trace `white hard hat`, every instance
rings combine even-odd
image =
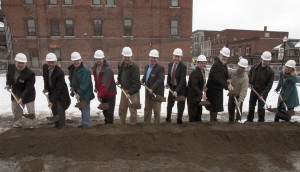
[[[242,57],[238,63],[239,66],[245,68],[249,67],[248,66],[248,60],[243,58]]]
[[[262,59],[266,61],[270,61],[272,58],[272,56],[270,52],[268,51],[267,51],[263,52],[263,54],[261,56]]]
[[[222,56],[230,57],[230,52],[229,48],[228,48],[224,46],[220,51],[220,54],[224,55]]]
[[[73,52],[71,55],[71,60],[74,61],[81,59],[81,57],[79,53],[77,52]]]
[[[182,49],[178,48],[177,48],[173,51],[173,55],[182,56],[183,56],[183,52]]]
[[[202,61],[206,62],[207,60],[206,56],[202,55],[200,55],[199,57],[198,55],[197,62]]]
[[[121,54],[126,57],[131,57],[133,55],[132,51],[130,47],[124,47]]]
[[[285,66],[293,68],[297,67],[296,66],[296,62],[293,60],[288,60],[285,65]]]
[[[105,57],[104,54],[105,53],[101,50],[96,50],[94,54],[94,58],[99,59],[101,59]]]
[[[27,58],[25,54],[21,53],[17,53],[19,54],[16,54],[15,61],[26,63],[27,62]]]
[[[55,54],[53,53],[49,53],[46,55],[46,59],[47,63],[49,61],[57,61],[57,58]]]
[[[156,49],[152,49],[149,54],[150,57],[157,57],[158,58],[159,57],[159,53]]]

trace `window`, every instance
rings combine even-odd
[[[265,32],[264,35],[264,37],[270,37],[270,33],[269,32]]]
[[[111,6],[115,6],[115,0],[107,0],[106,5]]]
[[[51,36],[59,36],[60,35],[59,28],[59,20],[57,19],[51,19],[50,23],[51,27]]]
[[[36,31],[35,20],[33,19],[28,19],[27,22],[27,31],[28,31],[27,35],[30,36],[36,36]]]
[[[72,5],[73,3],[73,1],[71,0],[64,0],[64,4],[67,5]]]
[[[251,48],[250,47],[246,47],[245,53],[246,51],[246,55],[250,55],[251,53]]]
[[[57,5],[57,3],[58,5],[57,0],[49,0],[49,4],[52,5]]]
[[[34,4],[33,0],[25,0],[25,4],[28,5],[33,5]]]
[[[100,0],[92,0],[92,5],[100,5]]]
[[[132,24],[130,19],[125,19],[124,22],[124,36],[132,36]]]
[[[102,25],[101,20],[97,19],[94,19],[93,22],[94,32],[94,36],[102,36]]]
[[[176,20],[172,20],[171,23],[171,36],[177,36],[178,34],[178,21]]]
[[[61,49],[59,48],[54,48],[53,50],[52,48],[52,52],[56,55],[57,59],[57,61],[61,61]]]
[[[66,25],[66,31],[65,35],[68,36],[74,36],[74,29],[73,20],[71,19],[66,19],[65,23]]]
[[[39,66],[39,65],[38,50],[36,49],[30,49],[30,56],[32,68],[38,68]]]
[[[179,5],[179,1],[177,0],[171,0],[171,6],[174,7],[178,7]]]

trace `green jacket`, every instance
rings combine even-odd
[[[140,79],[140,73],[139,68],[132,60],[126,68],[124,62],[120,63],[118,66],[118,75],[117,79],[121,85],[122,88],[129,91],[127,92],[131,95],[132,95],[138,92],[139,92],[140,88],[141,88]]]
[[[293,108],[299,106],[299,99],[296,85],[297,79],[296,75],[288,76],[284,82],[284,76],[283,72],[281,72],[277,88],[275,89],[277,92],[280,91],[280,93],[282,96],[288,108]]]
[[[75,90],[80,96],[80,100],[84,100],[85,102],[89,102],[93,99],[95,98],[93,91],[93,86],[91,77],[91,73],[89,69],[81,63],[81,64],[77,72],[78,89],[76,90]],[[72,65],[68,67],[69,72],[69,76],[70,86],[72,89],[73,85],[72,81],[72,77],[74,70],[74,65]],[[72,96],[72,93],[71,94]]]

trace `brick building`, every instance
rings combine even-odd
[[[178,47],[182,48],[184,52],[184,56],[183,61],[190,61],[191,54],[192,16],[192,0],[181,1],[177,0],[124,0],[120,1],[114,0],[2,0],[2,9],[5,16],[6,23],[5,27],[10,27],[12,35],[11,59],[17,53],[22,52],[26,54],[32,68],[40,68],[45,56],[49,51],[53,52],[58,56],[60,61],[69,61],[70,55],[73,51],[77,51],[81,54],[85,61],[93,61],[93,54],[96,49],[102,49],[105,53],[106,58],[112,61],[117,61],[121,60],[121,51],[124,46],[130,46],[133,50],[135,61],[147,61],[149,51],[155,47],[160,53],[160,61],[170,61],[174,49]]]

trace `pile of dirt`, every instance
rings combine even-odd
[[[96,125],[88,129],[80,129],[70,126],[60,129],[42,127],[33,129],[27,128],[19,128],[9,130],[1,134],[0,141],[0,158],[4,163],[12,160],[22,162],[26,158],[31,157],[30,162],[35,162],[30,166],[38,168],[41,160],[50,159],[55,159],[62,158],[72,160],[72,164],[87,162],[94,162],[102,163],[98,167],[102,169],[115,169],[115,171],[122,169],[132,171],[132,169],[152,169],[159,171],[195,171],[204,170],[219,171],[217,170],[242,171],[274,170],[295,171],[300,170],[300,161],[299,157],[300,149],[300,124],[296,122],[294,123],[248,123],[244,124],[216,123],[187,123],[182,125],[162,123],[158,125],[150,124],[124,125],[117,124],[109,125]],[[123,163],[132,165],[116,167]],[[44,170],[46,165],[39,167]],[[90,171],[94,171],[95,163],[93,167]]]

